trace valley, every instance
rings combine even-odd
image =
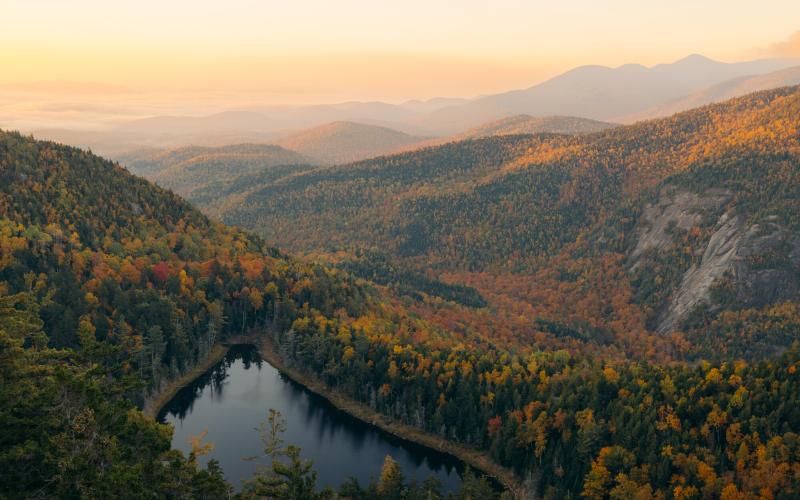
[[[739,307],[765,307],[796,298],[795,252],[792,234],[797,191],[793,172],[797,147],[797,89],[788,88],[758,94],[662,119],[585,135],[505,135],[461,141],[356,163],[298,171],[259,183],[248,177],[241,190],[200,206],[225,222],[256,231],[272,243],[294,252],[306,252],[413,298],[426,291],[432,300],[418,300],[414,310],[441,325],[450,314],[461,316],[456,331],[479,333],[493,342],[509,342],[522,349],[530,348],[532,335],[559,345],[587,344],[585,348],[607,350],[622,347],[626,355],[646,356],[655,344],[662,357],[669,351],[680,357],[712,354],[699,346],[665,346],[667,335],[683,329],[696,308],[725,309],[716,290],[731,286]],[[562,323],[576,334],[562,339],[534,326],[541,318]],[[785,265],[748,265],[759,256],[787,250]],[[572,285],[574,280],[593,282],[607,292],[601,295]],[[506,317],[500,326],[482,312],[488,296],[492,313]],[[788,337],[775,337],[776,345],[762,347],[767,351],[789,347]],[[537,289],[523,294],[525,278],[538,284]],[[512,281],[511,294],[500,282]],[[437,304],[437,297],[452,304]]]
[[[503,479],[518,498],[591,490],[594,472],[612,458],[619,460],[617,480],[603,488],[654,493],[676,474],[692,482],[691,468],[716,463],[719,484],[729,478],[722,460],[738,442],[739,450],[791,446],[794,431],[779,422],[795,422],[797,346],[796,175],[798,89],[791,87],[755,94],[665,119],[578,136],[548,134],[499,136],[461,141],[344,165],[302,167],[285,173],[261,159],[276,149],[233,149],[219,161],[241,174],[205,167],[230,189],[245,188],[236,202],[216,201],[221,219],[251,228],[276,245],[308,252],[304,260],[291,257],[251,234],[212,221],[176,196],[88,152],[3,132],[2,278],[14,330],[28,333],[5,340],[15,354],[14,387],[25,381],[38,398],[57,398],[100,417],[91,424],[95,433],[119,433],[114,426],[139,426],[139,433],[160,429],[129,405],[141,405],[215,357],[215,344],[248,332],[272,336],[272,362],[332,396],[407,437],[478,460],[482,471],[511,470],[515,479]],[[63,491],[117,482],[117,468],[86,475],[94,457],[117,452],[130,463],[156,459],[169,448],[168,434],[158,434],[147,454],[128,455],[124,448],[88,448],[74,464],[75,478],[59,483]],[[231,488],[216,461],[198,462],[192,447],[172,460],[204,488]],[[766,445],[757,431],[719,440],[708,422],[713,416],[730,430],[759,425],[783,431]],[[141,487],[172,489],[155,462],[146,462]],[[72,391],[52,392],[43,369],[55,366]],[[755,473],[784,459],[740,455]],[[6,466],[23,485],[41,481],[6,457]],[[70,415],[58,413],[40,425],[77,425]],[[460,487],[491,491],[470,479]],[[674,456],[663,456],[664,446],[681,446]],[[125,407],[126,421],[107,420]],[[9,393],[17,413],[22,393]],[[141,440],[118,444],[143,449]],[[67,441],[54,448],[72,454]],[[84,399],[89,386],[99,400]],[[758,394],[758,407],[743,398]],[[41,441],[41,454],[55,443]],[[200,188],[214,191],[214,180]]]
[[[329,500],[700,500],[800,499],[800,32],[774,40],[800,12],[797,6],[713,5],[549,3],[441,4],[276,3],[85,5],[80,0],[71,5],[11,5],[2,35],[12,51],[2,57],[10,75],[0,77],[0,499],[90,498]]]

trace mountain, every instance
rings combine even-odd
[[[224,342],[248,341],[261,345],[323,392],[333,391],[366,420],[385,422],[395,432],[456,453],[499,476],[517,498],[797,497],[800,420],[800,308],[796,299],[800,88],[789,88],[757,94],[660,120],[583,135],[504,136],[459,142],[399,155],[294,173],[257,187],[228,213],[270,237],[339,251],[323,256],[335,268],[289,257],[251,234],[208,219],[182,199],[86,151],[0,131],[0,497],[225,498],[232,494],[218,465],[169,449],[170,431],[137,410],[149,396],[208,361]],[[288,457],[253,485],[306,498],[327,497],[294,447]],[[387,468],[377,486],[346,483],[338,496],[363,498],[442,497],[428,480],[404,490],[401,472]],[[678,332],[652,330],[679,309],[689,310]],[[357,271],[387,281],[383,287],[352,276]],[[493,499],[490,491],[472,489],[461,496]]]
[[[670,64],[661,64],[649,68],[638,64],[629,64],[614,68],[599,66],[584,66],[573,69],[530,88],[476,98],[465,104],[440,109],[418,118],[418,123],[442,134],[452,134],[468,126],[475,126],[487,121],[523,113],[538,116],[559,115],[576,116],[598,120],[612,121],[676,99],[698,90],[739,76],[761,74],[785,68],[797,63],[787,60],[761,60],[737,63],[721,63],[696,54]]]
[[[207,203],[209,194],[223,191],[236,179],[243,176],[256,176],[265,181],[270,175],[276,178],[294,171],[310,168],[317,161],[275,145],[251,144],[238,144],[213,148],[194,146],[168,150],[139,150],[114,157],[129,170],[177,193],[195,203]]]
[[[473,139],[501,135],[531,134],[546,133],[567,134],[571,135],[591,133],[614,127],[615,124],[582,118],[561,116],[535,117],[524,115],[516,115],[490,122],[468,130],[452,137],[453,140]]]
[[[575,279],[577,256],[588,259],[603,255],[616,259],[616,282],[632,296],[635,316],[645,321],[638,328],[666,333],[691,327],[698,310],[713,316],[730,307],[759,309],[800,298],[798,276],[790,270],[800,264],[800,241],[796,217],[800,188],[797,174],[800,119],[800,89],[793,87],[759,93],[657,120],[581,136],[504,136],[446,144],[442,146],[299,174],[250,189],[246,196],[222,209],[222,220],[258,231],[271,242],[295,250],[336,252],[352,248],[379,248],[392,261],[449,276],[451,281],[477,288],[484,296],[497,296],[505,285],[489,285],[486,276],[525,275],[554,294],[575,286],[558,283]],[[570,307],[586,298],[563,296],[539,313],[571,322],[577,330],[599,324],[596,316]],[[794,336],[769,338],[753,355],[786,345]],[[610,320],[603,328],[610,334],[621,325]],[[529,298],[528,306],[543,307],[542,299]],[[561,266],[562,279],[546,274]],[[745,344],[731,343],[726,349],[741,349]]]
[[[696,107],[744,95],[758,91],[800,84],[800,65],[761,75],[751,75],[739,77],[708,87],[681,98],[624,118],[620,121],[627,122],[633,122],[645,119],[667,116]]]
[[[359,316],[367,293],[345,275],[288,258],[248,234],[211,221],[180,198],[133,175],[117,165],[84,151],[0,130],[0,373],[0,467],[3,471],[0,496],[7,497],[227,497],[230,488],[218,467],[198,468],[196,461],[170,450],[170,432],[135,408],[171,381],[208,359],[219,340],[275,321],[275,328],[287,329],[294,320],[311,313]],[[300,288],[288,283],[302,279]]]
[[[610,122],[631,121],[632,117],[652,117],[650,111],[724,82],[775,72],[798,65],[796,60],[771,59],[734,63],[721,63],[695,54],[673,63],[646,67],[635,63],[613,68],[598,66],[584,66],[573,69],[532,87],[470,99],[452,98],[435,98],[424,101],[412,100],[397,104],[382,102],[350,102],[322,105],[294,106],[250,106],[204,116],[160,116],[124,121],[112,116],[107,126],[97,130],[72,130],[67,127],[33,130],[35,137],[86,147],[105,155],[117,155],[140,148],[173,148],[191,145],[212,147],[240,143],[269,143],[293,133],[333,122],[350,122],[392,129],[412,136],[447,137],[488,122],[523,114],[536,117],[571,116]],[[737,93],[764,89],[766,81],[719,93],[721,100]],[[775,86],[793,83],[790,77],[775,77]],[[364,158],[364,156],[336,156],[335,162]],[[705,101],[701,98],[685,105],[699,105]]]
[[[447,143],[495,136],[510,135],[525,135],[545,133],[575,135],[592,133],[617,126],[611,123],[575,117],[558,116],[538,117],[533,117],[529,115],[516,115],[492,121],[454,135],[435,138],[420,143],[416,143],[396,152],[411,151],[425,147],[431,147]]]
[[[389,128],[344,121],[338,121],[291,134],[275,141],[278,145],[310,157],[318,158],[326,163],[346,163],[393,152],[406,147],[423,142],[426,138],[409,135]]]
[[[413,105],[406,106],[379,102],[346,102],[336,104],[300,106],[258,106],[247,109],[232,110],[205,116],[159,116],[121,123],[113,130],[120,134],[137,134],[141,133],[174,135],[178,134],[211,136],[219,134],[248,133],[277,136],[331,122],[344,121],[390,127],[412,134],[419,133],[420,128],[405,123],[418,114]],[[439,109],[434,103],[429,103],[427,109]],[[451,102],[446,99],[442,104]]]

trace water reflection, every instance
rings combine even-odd
[[[290,380],[261,358],[253,346],[234,346],[222,361],[182,390],[169,402],[158,416],[159,420],[174,425],[173,447],[186,451],[190,450],[189,437],[198,435],[207,428],[206,441],[215,444],[211,454],[202,458],[203,463],[212,457],[219,460],[225,471],[227,479],[236,485],[253,474],[256,464],[241,458],[260,454],[261,448],[257,426],[265,419],[269,407],[280,411],[287,420],[287,430],[284,436],[285,442],[302,447],[302,457],[313,460],[320,486],[338,486],[351,476],[363,484],[378,477],[384,457],[389,453],[401,464],[407,477],[422,481],[430,475],[438,477],[447,492],[457,489],[463,467],[460,461],[430,449],[401,440],[364,423],[338,410],[325,400]]]

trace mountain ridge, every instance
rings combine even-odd
[[[590,255],[612,251],[630,257],[637,221],[644,226],[647,203],[675,207],[676,213],[709,212],[703,219],[684,214],[673,231],[700,232],[689,238],[696,254],[687,260],[674,257],[671,237],[647,256],[646,264],[630,265],[629,285],[650,327],[664,332],[675,329],[690,317],[695,306],[715,303],[715,287],[722,286],[727,272],[738,273],[741,280],[731,285],[741,304],[758,304],[758,296],[793,298],[796,287],[783,268],[773,269],[775,282],[783,282],[781,293],[767,292],[755,269],[715,258],[708,240],[735,238],[728,255],[747,262],[755,252],[777,252],[777,241],[792,241],[791,197],[796,184],[778,182],[776,175],[792,176],[792,163],[798,151],[798,108],[800,88],[792,87],[758,93],[655,120],[579,136],[504,136],[456,142],[397,155],[305,172],[252,189],[234,205],[219,204],[219,216],[226,222],[256,229],[273,242],[288,248],[334,252],[353,247],[380,248],[392,259],[461,276],[460,283],[475,287],[470,273],[541,273],[553,257],[570,249]],[[734,195],[713,206],[683,205],[657,190],[687,192],[687,176],[700,186],[711,173]],[[758,242],[750,232],[755,223],[747,219],[772,208],[781,214],[781,223],[769,223],[772,239]],[[664,265],[672,275],[663,288],[676,296],[652,293],[655,277],[647,272]],[[736,179],[739,171],[751,172],[745,178],[761,179],[763,187]],[[732,204],[750,215],[734,217],[725,207]],[[652,219],[671,225],[669,211]],[[670,299],[683,305],[669,313]],[[764,189],[774,190],[772,197],[760,198]],[[748,287],[763,290],[757,294],[744,290]],[[695,221],[683,227],[681,220]],[[741,159],[750,158],[750,168]],[[592,242],[607,242],[596,248]],[[739,221],[727,227],[725,221]],[[480,293],[494,293],[484,287]]]
[[[800,65],[788,68],[765,74],[741,76],[703,89],[678,99],[621,119],[625,123],[631,123],[639,120],[663,117],[689,109],[764,90],[800,84]]]
[[[335,121],[350,121],[391,128],[410,135],[433,137],[453,135],[486,122],[520,114],[529,114],[533,116],[564,115],[616,122],[625,120],[658,106],[665,105],[716,84],[743,76],[764,74],[797,65],[798,60],[768,59],[725,64],[700,55],[692,55],[671,63],[650,66],[628,64],[614,68],[596,65],[579,66],[531,87],[467,99],[455,98],[435,98],[424,101],[413,100],[395,104],[377,101],[300,106],[254,106],[234,109],[208,116],[158,116],[120,123],[114,119],[106,130],[48,132],[36,131],[45,138],[62,138],[64,142],[93,149],[104,154],[118,154],[139,147],[176,147],[191,144],[214,146],[239,142],[269,142],[295,131]]]
[[[626,64],[615,68],[596,65],[579,66],[531,87],[477,98],[461,106],[445,108],[431,113],[419,122],[438,130],[455,132],[454,127],[476,125],[480,122],[499,118],[504,115],[524,113],[538,116],[549,115],[569,115],[598,120],[613,121],[662,102],[679,98],[695,90],[739,76],[768,72],[790,66],[792,62],[784,60],[759,60],[740,63],[722,63],[700,56],[694,57],[690,56],[674,63],[656,65],[649,68],[638,64]]]

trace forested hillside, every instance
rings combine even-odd
[[[318,161],[278,146],[266,144],[237,144],[218,147],[206,147],[192,146],[175,149],[137,150],[116,157],[119,163],[135,174],[142,176],[168,189],[197,204],[206,205],[230,190],[233,183],[237,178],[254,176],[263,183],[285,176],[290,173],[307,169]]]
[[[487,122],[456,134],[434,138],[394,152],[401,152],[417,150],[428,147],[454,142],[498,136],[533,134],[541,134],[545,133],[573,135],[587,134],[613,128],[616,124],[572,116],[551,116],[537,117],[524,114],[519,114]]]
[[[193,460],[169,451],[169,431],[135,412],[133,403],[141,404],[144,396],[202,360],[220,339],[255,328],[285,329],[301,317],[358,318],[368,309],[366,292],[345,275],[284,257],[251,236],[210,221],[179,198],[127,173],[124,169],[83,151],[4,132],[0,134],[0,326],[3,336],[2,452],[0,456],[3,494],[43,494],[57,496],[117,496],[132,481],[135,488],[165,496],[217,496],[227,488],[217,470],[197,471]]]
[[[564,498],[794,498],[800,494],[800,360],[796,290],[799,89],[790,88],[759,94],[666,119],[585,136],[512,136],[462,142],[366,162],[294,173],[247,193],[245,204],[228,212],[228,217],[290,247],[337,251],[325,256],[348,272],[287,257],[249,234],[211,221],[177,197],[88,152],[0,132],[0,377],[0,486],[4,496],[110,497],[119,496],[220,497],[228,489],[215,463],[200,471],[195,458],[169,451],[169,430],[150,421],[135,408],[152,389],[196,364],[219,339],[244,332],[268,338],[284,362],[398,422],[474,448],[515,472],[529,497]],[[351,276],[350,271],[388,285],[388,290]]]
[[[694,328],[735,329],[734,339],[749,327],[722,314],[709,326],[698,312],[744,311],[755,307],[751,321],[769,314],[763,308],[798,299],[798,163],[800,92],[796,86],[756,94],[662,119],[579,137],[547,135],[497,137],[464,142],[327,169],[314,170],[254,188],[221,211],[222,220],[259,231],[268,240],[291,250],[333,252],[358,248],[379,248],[397,265],[447,276],[451,281],[474,287],[509,313],[502,329],[507,331],[521,312],[526,319],[509,334],[524,339],[542,329],[532,327],[540,318],[565,322],[583,338],[629,337],[639,343],[651,330],[667,334],[684,328],[698,344],[688,349],[713,354],[723,349],[758,356],[787,347],[796,336],[789,334],[761,335],[764,347],[747,351],[741,342],[719,343]],[[592,282],[605,287],[604,294],[580,284]],[[479,312],[468,312],[479,326],[486,323]],[[636,347],[640,355],[650,348]]]
[[[396,253],[424,255],[433,260],[446,259],[460,267],[479,269],[530,265],[562,244],[554,239],[575,240],[575,231],[600,217],[599,209],[619,206],[624,200],[672,176],[703,163],[747,154],[764,157],[790,151],[797,144],[796,129],[797,90],[791,89],[760,94],[658,120],[581,137],[543,135],[499,137],[444,145],[439,147],[310,172],[268,184],[250,194],[241,206],[231,206],[223,218],[248,227],[265,221],[263,234],[273,241],[299,250],[322,247],[327,241],[345,241],[386,246]],[[367,226],[352,224],[350,229],[328,223],[326,219],[363,220]],[[301,215],[312,217],[289,230],[289,221],[297,222]],[[471,237],[469,246],[462,244],[467,234]]]

